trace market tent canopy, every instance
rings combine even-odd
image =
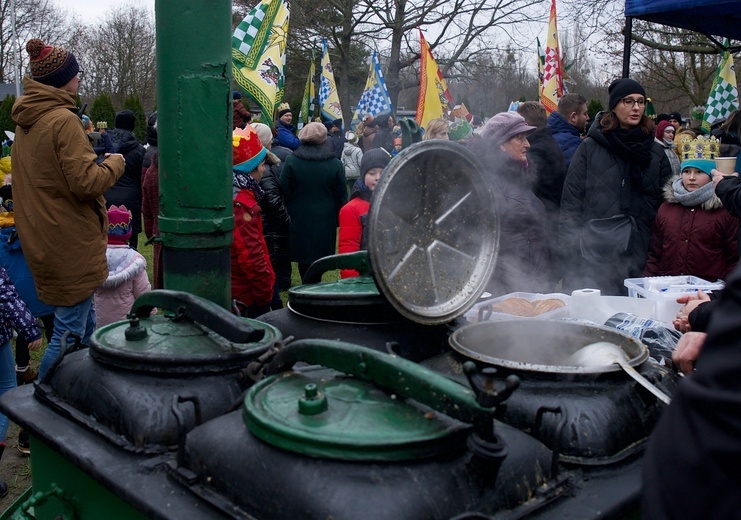
[[[741,40],[741,3],[737,0],[625,0],[625,16],[662,24],[687,29],[711,36]]]

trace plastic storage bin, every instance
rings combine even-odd
[[[623,280],[630,297],[643,298],[655,301],[654,319],[660,321],[671,324],[682,305],[676,302],[678,296],[688,293],[696,293],[699,289],[708,292],[721,289],[726,285],[722,282],[712,282],[693,276],[660,276],[656,277],[632,278]]]
[[[465,313],[465,316],[469,322],[476,323],[482,321],[488,321],[518,319],[528,320],[529,319],[557,319],[569,316],[569,311],[571,296],[566,294],[558,293],[551,293],[545,294],[537,293],[515,292],[493,298],[485,299],[474,305],[470,310]],[[512,297],[523,298],[531,302],[544,299],[559,299],[564,301],[565,305],[551,311],[532,317],[525,317],[508,314],[492,310],[491,306],[496,303]]]

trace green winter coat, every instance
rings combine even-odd
[[[106,257],[107,235],[107,215],[103,193],[115,184],[124,171],[124,159],[118,155],[111,156],[100,164],[95,163],[97,157],[77,115],[74,95],[64,90],[45,85],[26,77],[24,81],[24,94],[13,104],[12,117],[17,124],[12,152],[12,175],[15,221],[28,265],[33,275],[40,299],[47,304],[57,306],[73,306],[90,297],[108,275]]]
[[[347,194],[344,168],[340,160],[335,157],[334,152],[326,143],[319,145],[311,145],[303,144],[286,158],[279,180],[285,203],[291,219],[289,232],[290,254],[292,261],[304,264],[309,264],[322,257],[335,254],[339,211],[347,201]]]

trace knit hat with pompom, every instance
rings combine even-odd
[[[30,67],[32,78],[39,82],[53,87],[60,88],[65,85],[79,73],[79,65],[73,53],[61,47],[46,45],[39,39],[34,38],[28,41],[26,45],[26,50],[30,58]]]
[[[109,245],[127,245],[132,233],[132,216],[130,211],[123,205],[119,206],[111,205],[107,211],[108,219],[108,228],[107,232]]]

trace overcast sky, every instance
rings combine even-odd
[[[106,12],[114,8],[132,5],[143,7],[154,13],[154,8],[155,0],[51,0],[66,11],[72,12],[80,16],[83,22],[90,24],[100,22],[105,16]]]

